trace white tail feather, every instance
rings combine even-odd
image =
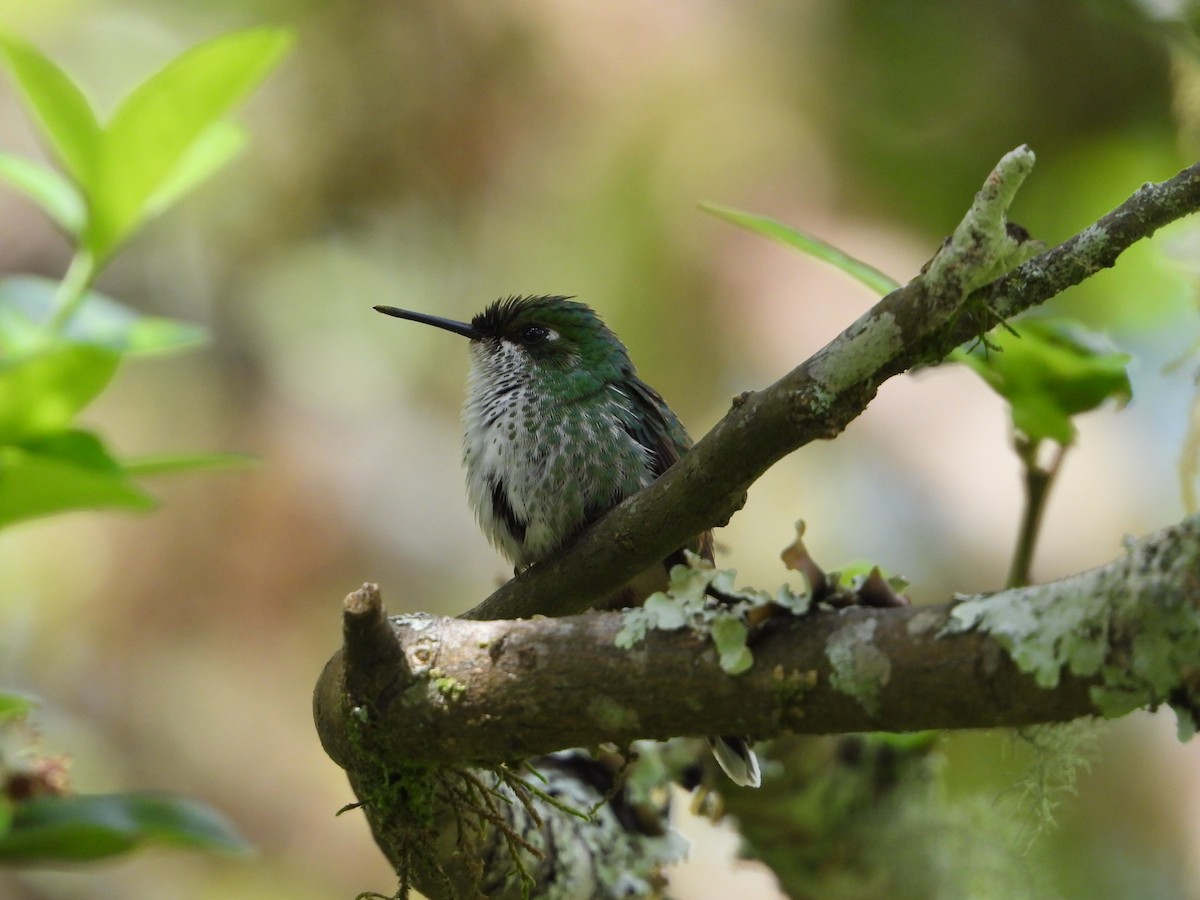
[[[741,786],[758,788],[761,783],[760,767],[757,758],[744,739],[735,737],[712,737],[709,741],[714,756],[725,773],[733,782]]]

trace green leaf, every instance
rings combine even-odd
[[[163,212],[212,175],[242,151],[247,141],[245,131],[233,122],[217,121],[203,132],[184,153],[180,160],[165,180],[146,202],[144,217],[151,218]]]
[[[64,167],[78,185],[85,188],[90,184],[92,169],[99,152],[101,129],[88,101],[67,74],[32,45],[12,35],[0,35],[0,54],[12,73],[25,103],[43,135]]]
[[[115,112],[103,137],[101,166],[92,185],[93,219],[84,235],[85,245],[102,261],[143,220],[148,206],[161,212],[163,197],[179,196],[181,189],[195,185],[196,179],[229,156],[231,142],[228,134],[205,134],[234,105],[239,102],[276,66],[292,42],[289,31],[264,28],[243,31],[213,39],[184,53],[137,87]]]
[[[64,232],[71,236],[77,236],[83,226],[86,214],[85,202],[78,190],[67,180],[56,172],[30,160],[15,156],[0,153],[0,176],[24,193],[38,204]]]
[[[122,460],[121,467],[127,475],[139,477],[202,470],[222,470],[251,468],[258,464],[258,459],[247,454],[231,453],[193,453],[191,454],[170,454],[149,456],[133,460]]]
[[[117,368],[119,355],[107,348],[83,344],[59,344],[26,354],[0,360],[0,443],[14,443],[33,435],[52,432],[68,425],[79,411],[88,405],[110,381]]]
[[[84,431],[67,431],[19,446],[0,447],[0,526],[69,510],[108,508],[147,510],[155,506],[153,498],[131,480],[96,437]]]
[[[16,718],[26,717],[38,704],[37,699],[24,695],[5,691],[0,693],[0,723]]]
[[[774,240],[831,264],[882,296],[900,287],[899,283],[881,271],[818,238],[809,235],[774,219],[713,204],[701,203],[699,209],[738,225],[754,233]]]
[[[38,798],[16,806],[10,829],[0,840],[0,860],[12,863],[37,863],[94,860],[125,853],[149,842],[206,850],[244,852],[250,849],[248,843],[223,816],[208,806],[184,797],[154,793],[72,795]]]
[[[207,338],[207,332],[200,326],[166,318],[142,315],[99,293],[89,292],[64,329],[64,337],[72,341],[100,346],[124,355],[145,355],[177,352],[202,344]],[[31,346],[39,337],[53,313],[57,283],[49,279],[32,276],[0,277],[0,346],[15,348]]]
[[[1088,332],[1073,321],[1043,317],[1025,319],[1013,326],[1015,334],[999,328],[988,336],[990,347],[978,346],[969,351],[958,349],[948,359],[968,365],[1009,403],[1014,428],[1034,443],[1049,438],[1064,446],[1071,444],[1077,434],[1072,417],[1093,410],[1111,398],[1121,406],[1133,396],[1127,369],[1131,356],[1114,350],[1101,336]]]

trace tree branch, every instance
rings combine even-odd
[[[1195,731],[1200,697],[1200,515],[1139,542],[1111,564],[1058,581],[930,607],[852,608],[768,619],[750,635],[755,665],[739,677],[723,672],[708,632],[686,628],[652,631],[633,650],[617,648],[619,631],[636,611],[514,621],[475,621],[415,614],[386,620],[376,589],[369,585],[346,600],[345,648],[330,661],[316,689],[314,714],[324,748],[349,776],[379,845],[400,875],[402,892],[410,883],[430,897],[553,895],[555,884],[574,896],[615,897],[645,893],[681,849],[660,808],[647,811],[602,767],[582,753],[541,757],[535,764],[546,776],[539,793],[504,761],[546,753],[557,748],[706,732],[747,734],[761,739],[788,733],[816,734],[1029,725],[1096,714],[1115,715],[1169,701],[1179,714],[1181,733]],[[382,669],[374,663],[384,656],[404,662]]]
[[[324,701],[318,704],[318,726],[327,751],[343,767],[354,763],[349,708],[371,709],[373,754],[398,764],[490,766],[567,747],[709,733],[747,734],[759,740],[786,732],[817,734],[1016,726],[1140,708],[1170,701],[1187,714],[1193,702],[1189,673],[1200,672],[1200,516],[1149,537],[1110,565],[1054,582],[930,607],[855,608],[770,619],[750,637],[755,665],[735,678],[722,670],[709,634],[702,630],[651,631],[632,651],[617,646],[626,613],[594,613],[564,618],[480,622],[412,614],[392,619],[394,642],[409,663],[373,695],[346,702],[343,685],[364,680],[337,656],[322,681]],[[357,653],[354,643],[346,643],[346,659]]]

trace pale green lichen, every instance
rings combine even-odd
[[[1102,665],[1108,641],[1108,598],[1083,590],[1068,581],[1045,586],[1044,591],[1005,592],[963,602],[953,609],[944,634],[978,630],[987,632],[1004,647],[1021,670],[1032,675],[1040,686],[1050,688],[1057,685],[1064,665],[1075,674],[1086,677],[1096,674]]]
[[[873,642],[877,621],[873,619],[865,619],[845,625],[831,635],[826,644],[826,655],[832,667],[830,683],[834,688],[856,699],[867,713],[872,716],[878,714],[881,694],[890,677],[891,667],[890,660]]]
[[[1180,739],[1191,737],[1196,728],[1189,681],[1200,666],[1200,612],[1187,586],[1195,584],[1198,561],[1196,547],[1200,518],[1194,517],[1179,528],[1131,546],[1129,556],[1109,566],[1054,583],[967,600],[954,609],[943,634],[954,634],[974,630],[990,634],[1008,653],[1017,666],[1046,688],[1055,688],[1064,672],[1099,681],[1089,691],[1092,702],[1105,717],[1116,717],[1142,707],[1169,702],[1178,712]]]
[[[924,276],[930,287],[936,290],[947,284],[955,284],[964,296],[1037,254],[1027,243],[1014,237],[1007,227],[1007,212],[1020,186],[1032,170],[1035,160],[1034,152],[1023,144],[1003,156],[978,192],[972,205],[949,240],[928,265]]]
[[[729,674],[736,675],[748,670],[753,665],[753,656],[746,644],[748,629],[740,618],[730,613],[717,615],[712,622],[711,632],[714,643],[720,656],[719,663],[722,669]]]
[[[1099,737],[1103,724],[1092,718],[1073,722],[1035,725],[1016,730],[1015,735],[1031,752],[1031,759],[1023,774],[1012,786],[1011,792],[1003,798],[1013,802],[1015,817],[1021,824],[1021,844],[1027,851],[1036,838],[1056,828],[1056,816],[1064,801],[1078,794],[1077,785],[1081,774],[1088,772],[1099,757]]]
[[[721,667],[730,674],[740,674],[753,666],[753,656],[745,641],[750,631],[743,620],[747,612],[758,607],[770,605],[785,609],[794,615],[804,615],[812,602],[808,591],[797,591],[785,584],[773,595],[753,588],[735,587],[736,569],[717,570],[707,561],[688,553],[689,564],[672,567],[667,591],[652,594],[641,607],[623,611],[622,626],[615,639],[616,647],[629,650],[639,644],[651,630],[675,631],[687,627],[710,635],[718,652]],[[734,605],[712,603],[708,593],[709,586],[722,596],[739,601]]]

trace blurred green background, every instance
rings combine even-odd
[[[290,24],[299,36],[293,55],[239,115],[252,134],[249,153],[137,239],[100,278],[99,289],[140,309],[205,323],[216,339],[199,355],[128,366],[90,418],[122,453],[241,449],[262,459],[252,472],[188,475],[156,482],[164,507],[151,515],[70,514],[0,536],[0,684],[39,694],[48,748],[70,752],[79,789],[164,788],[200,797],[227,812],[261,851],[247,861],[154,850],[96,869],[0,873],[2,898],[329,898],[395,886],[358,813],[333,816],[352,797],[339,769],[322,754],[310,718],[310,688],[339,639],[340,599],[364,580],[380,581],[390,610],[456,613],[482,598],[508,571],[472,523],[460,474],[458,413],[468,361],[459,339],[374,314],[377,302],[465,318],[507,293],[572,293],[599,309],[695,436],[706,432],[738,392],[767,385],[843,329],[874,299],[846,277],[698,212],[702,200],[774,214],[906,280],[930,257],[1001,153],[1028,142],[1040,159],[1012,214],[1046,242],[1065,239],[1147,181],[1164,179],[1200,156],[1200,64],[1182,4],[1060,1],[920,4],[897,0],[682,2],[195,0],[0,0],[0,25],[32,40],[75,75],[105,110],[146,73],[200,39],[250,24]],[[810,447],[774,468],[719,539],[719,559],[762,587],[784,577],[777,555],[803,516],[814,555],[828,566],[866,556],[911,578],[918,603],[1001,585],[1016,529],[1021,494],[1003,406],[966,369],[894,379],[838,441]],[[1051,503],[1034,574],[1047,579],[1113,559],[1125,533],[1140,534],[1181,517],[1178,467],[1194,392],[1194,347],[1200,230],[1183,222],[1056,303],[1136,354],[1133,405],[1087,416]],[[1060,813],[1061,830],[1018,858],[1051,897],[1200,897],[1200,744],[1178,745],[1170,716],[1141,714],[1103,730],[1101,756]],[[688,822],[694,859],[672,876],[677,897],[778,897],[769,873],[733,859],[732,833]],[[0,269],[61,276],[68,246],[21,196],[0,192]],[[997,797],[1023,770],[1003,735],[947,739],[950,790]],[[9,82],[0,82],[0,148],[41,155]]]

